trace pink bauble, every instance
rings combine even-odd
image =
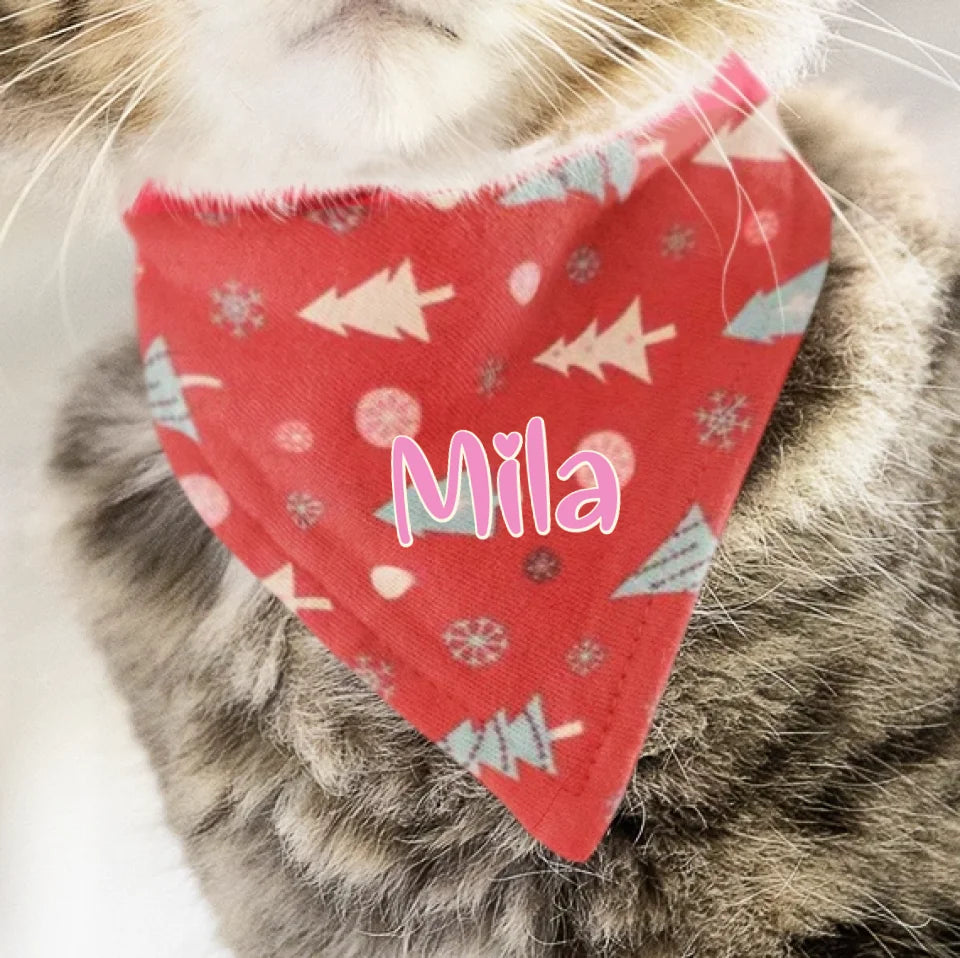
[[[542,274],[541,269],[537,263],[530,261],[519,264],[512,272],[509,281],[510,292],[514,299],[521,305],[528,305],[537,294],[541,282]]]
[[[578,446],[578,451],[590,450],[604,455],[611,463],[617,476],[621,489],[633,478],[636,467],[636,459],[632,444],[620,433],[610,429],[593,433],[585,437]],[[575,473],[578,482],[584,486],[593,486],[593,475],[589,468],[583,467]]]
[[[747,216],[747,220],[743,231],[746,242],[754,246],[763,246],[773,241],[780,231],[780,218],[775,211],[768,209],[761,209],[755,215],[751,213]]]
[[[364,395],[357,404],[355,415],[355,421],[358,432],[365,441],[379,448],[389,448],[398,434],[414,438],[419,431],[421,423],[421,408],[419,402],[407,392],[396,388],[388,387],[371,391]]]
[[[278,424],[273,433],[273,439],[277,446],[284,451],[291,453],[303,453],[309,451],[314,446],[314,437],[310,426],[305,422],[298,420],[291,420]]]
[[[212,528],[218,526],[228,518],[231,508],[230,501],[225,491],[212,477],[201,474],[191,474],[181,478],[180,482],[187,499],[206,525]]]

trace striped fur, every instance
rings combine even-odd
[[[150,429],[134,347],[126,344],[98,359],[65,407],[52,468],[75,506],[71,537],[87,616],[157,768],[172,825],[182,837],[232,948],[246,958],[417,956],[424,958],[951,958],[960,955],[960,498],[955,391],[960,383],[960,266],[897,139],[867,108],[818,91],[795,99],[786,120],[801,151],[830,186],[851,199],[846,211],[868,249],[839,227],[824,298],[731,521],[627,797],[599,851],[585,866],[566,865],[533,843],[489,794],[394,715],[233,562],[200,525],[165,468]]]
[[[483,788],[395,716],[229,557],[199,522],[167,470],[150,425],[134,345],[122,344],[92,362],[64,407],[51,468],[73,517],[66,534],[84,612],[157,769],[171,825],[182,838],[233,950],[242,958],[952,958],[960,957],[960,511],[956,389],[960,388],[960,266],[900,139],[869,109],[820,91],[794,98],[787,122],[801,151],[839,196],[860,241],[838,226],[825,296],[736,508],[628,793],[602,846],[586,866],[566,865],[537,846]],[[648,49],[681,74],[731,42],[762,65],[796,64],[830,1],[741,0],[755,15],[712,0],[615,0],[615,13],[637,19],[610,56],[549,16],[550,0],[523,0],[522,6],[563,53],[540,49],[533,82],[508,59],[489,72],[502,87],[477,86],[476,126],[459,130],[471,158],[552,135],[561,138],[604,126],[623,88],[642,106],[666,80],[648,74],[636,48]],[[129,11],[117,0],[0,0],[0,51],[0,102],[1,149],[46,148],[86,106],[95,118],[73,146],[102,144],[136,91],[115,85],[192,27],[198,9],[309,12],[311,0],[148,0]],[[259,188],[299,180],[294,147],[303,133],[317,168],[346,156],[356,164],[309,182],[340,185],[364,165],[345,134],[326,157],[299,128],[290,141],[260,132],[281,108],[258,113],[248,102],[214,131],[190,96],[204,80],[215,93],[224,75],[187,75],[188,61],[174,59],[172,71],[124,121],[113,152],[167,160],[170,141],[186,155],[192,183],[231,181]],[[377,119],[400,139],[384,150],[414,173],[433,181],[437,138],[390,113]],[[257,136],[227,139],[249,112]],[[199,138],[184,120],[202,114]],[[597,11],[588,0],[569,0],[581,12]],[[471,0],[470,11],[508,0]],[[167,171],[150,165],[133,178]]]

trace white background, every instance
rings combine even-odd
[[[143,754],[131,738],[122,704],[110,687],[102,664],[79,632],[42,544],[50,521],[39,490],[39,464],[48,439],[47,423],[66,368],[77,351],[130,326],[129,294],[130,254],[125,238],[116,230],[95,239],[87,228],[77,231],[60,266],[66,216],[61,210],[31,209],[21,220],[0,256],[0,958],[211,958],[221,954],[210,917],[176,843],[163,826],[160,801]],[[908,129],[928,148],[930,174],[939,178],[946,207],[960,212],[960,92],[940,86],[879,57],[836,44],[829,75],[866,92],[873,100],[902,109]],[[869,6],[915,36],[960,52],[960,0],[874,0]],[[891,48],[930,70],[935,69],[915,48],[902,44]],[[855,38],[889,45],[882,35],[843,28]],[[960,63],[945,61],[960,77]]]

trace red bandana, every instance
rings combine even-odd
[[[277,206],[188,203],[146,189],[127,219],[139,247],[139,318],[149,397],[165,452],[190,501],[227,547],[388,703],[497,794],[531,833],[561,856],[583,861],[599,843],[629,779],[715,547],[808,322],[826,272],[830,235],[829,207],[782,137],[773,102],[744,64],[732,58],[697,100],[659,123],[472,198],[413,198],[373,191]],[[448,522],[435,518],[412,486],[406,494],[413,546],[401,546],[397,527],[404,486],[392,495],[391,445],[398,434],[417,440],[444,495],[450,439],[461,429],[475,433],[488,453],[492,493],[472,473]],[[560,501],[576,491],[581,515],[595,480],[583,461],[564,482],[556,472],[578,449],[603,453],[614,469],[622,498],[616,529],[572,532],[560,517]],[[472,508],[490,508],[491,535],[478,538]],[[518,487],[522,493],[523,535],[510,526]],[[515,464],[499,488],[496,473],[505,459]]]

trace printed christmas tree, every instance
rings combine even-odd
[[[570,193],[579,193],[591,196],[601,202],[606,198],[608,186],[612,187],[621,201],[625,200],[632,191],[639,173],[641,158],[661,153],[663,144],[658,142],[638,146],[631,138],[618,138],[597,151],[577,154],[554,168],[535,173],[502,197],[500,203],[506,206],[519,206],[546,201],[563,201]]]
[[[302,610],[325,611],[332,611],[334,607],[331,601],[325,597],[317,596],[298,596],[296,587],[295,570],[293,564],[287,564],[268,577],[262,580],[262,584],[290,609],[296,613]]]
[[[724,336],[767,344],[772,344],[777,338],[804,333],[815,309],[827,273],[828,263],[824,260],[768,293],[757,293],[725,329]]]
[[[568,376],[571,366],[582,368],[603,382],[605,378],[602,366],[607,365],[616,367],[648,384],[652,382],[648,356],[649,347],[674,339],[677,335],[675,325],[662,326],[650,332],[643,332],[640,303],[637,298],[614,324],[601,332],[597,328],[597,320],[593,321],[578,338],[569,343],[562,338],[533,361]]]
[[[449,521],[440,523],[428,513],[414,486],[410,484],[406,490],[406,497],[411,531],[414,536],[422,538],[427,532],[475,536],[476,530],[473,509],[472,488],[464,472],[459,476],[460,486],[460,496],[457,509]],[[374,513],[377,518],[396,527],[396,512],[394,503],[392,499]],[[494,492],[492,499],[493,519],[492,532],[496,529],[496,508],[498,504],[498,498]],[[446,499],[449,479],[444,478],[438,485],[441,496]]]
[[[348,327],[373,335],[396,340],[401,338],[402,333],[425,342],[429,341],[424,312],[424,308],[446,302],[454,297],[454,288],[448,285],[424,291],[418,289],[410,260],[406,260],[394,270],[385,269],[350,291],[343,293],[334,288],[329,290],[299,313],[300,318],[345,337]]]
[[[162,335],[151,342],[144,354],[143,361],[148,403],[154,421],[159,425],[182,434],[196,442],[201,441],[185,398],[184,389],[192,386],[221,387],[222,383],[215,378],[203,376],[179,376],[174,366],[167,342]]]
[[[524,710],[511,720],[505,710],[500,710],[482,727],[476,726],[471,720],[466,720],[449,733],[439,744],[453,759],[476,775],[485,769],[493,769],[513,779],[519,778],[518,761],[552,775],[557,774],[552,747],[554,742],[580,735],[583,731],[583,723],[576,721],[551,730],[545,718],[540,695],[535,695]]]
[[[650,557],[637,573],[628,578],[613,594],[612,598],[617,599],[641,595],[674,594],[687,592],[698,593],[717,545],[717,540],[699,505],[694,505],[674,532]]]
[[[729,123],[723,126],[695,158],[693,162],[704,165],[728,168],[733,160],[784,162],[788,156],[785,147],[787,142],[778,114],[775,100],[771,97],[759,108],[735,127]]]

